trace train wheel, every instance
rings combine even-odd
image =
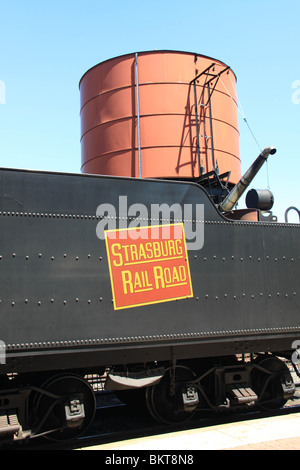
[[[84,432],[93,420],[96,408],[96,402],[94,392],[86,380],[79,376],[78,375],[58,375],[45,382],[42,387],[43,391],[37,398],[35,408],[38,430],[38,434],[44,434],[47,438],[60,441],[74,439]]]
[[[188,367],[177,365],[175,369],[171,368],[167,369],[165,374],[158,384],[148,387],[146,391],[146,401],[147,407],[151,415],[158,421],[169,424],[173,424],[185,422],[193,416],[195,411],[194,409],[186,410],[183,405],[182,390],[182,386],[186,383],[195,379],[195,374]]]
[[[283,407],[286,402],[293,394],[294,389],[292,377],[286,364],[278,358],[274,356],[267,356],[258,359],[256,363],[257,367],[255,367],[252,373],[252,388],[257,393],[259,400],[258,406],[264,410],[274,410]],[[285,387],[286,392],[283,391]]]

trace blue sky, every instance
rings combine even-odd
[[[0,166],[70,172],[80,172],[79,80],[87,69],[106,59],[131,52],[158,49],[180,50],[198,53],[216,58],[231,66],[237,76],[237,92],[245,116],[261,148],[271,145],[277,147],[277,154],[269,158],[268,172],[263,168],[252,186],[261,190],[269,185],[275,196],[274,212],[282,221],[286,207],[293,205],[300,206],[298,192],[300,169],[300,65],[299,0],[256,0],[248,1],[232,0],[211,2],[191,0],[185,2],[177,0],[128,1],[76,0],[12,1],[8,2],[0,1]],[[242,163],[242,172],[246,171],[260,151],[240,113],[240,144]],[[298,221],[298,217],[291,215],[289,221]]]

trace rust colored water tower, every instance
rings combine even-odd
[[[232,70],[222,62],[205,56],[186,52],[166,51],[154,51],[129,54],[105,61],[88,70],[82,77],[79,85],[81,102],[80,114],[81,120],[81,138],[82,172],[98,174],[148,178],[165,178],[196,179],[210,172],[227,175],[227,181],[232,186],[239,180],[241,173],[237,108],[236,103],[236,77]]]

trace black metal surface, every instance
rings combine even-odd
[[[2,169],[0,173],[0,340],[6,342],[7,364],[0,364],[0,372],[10,370],[25,371],[139,362],[168,359],[174,354],[179,358],[225,355],[241,352],[291,349],[292,343],[300,334],[299,308],[299,289],[300,259],[299,255],[300,225],[231,221],[221,216],[203,189],[195,184],[187,183],[34,172]],[[204,204],[204,245],[202,249],[188,252],[194,296],[188,299],[119,310],[113,310],[111,289],[105,243],[96,236],[97,217],[96,210],[100,203],[109,203],[119,208],[119,194],[128,196],[127,205],[142,203],[150,210],[150,204]]]
[[[274,197],[271,191],[269,190],[260,190],[252,189],[247,193],[245,202],[248,208],[254,208],[266,211],[268,211],[272,209],[274,201]]]

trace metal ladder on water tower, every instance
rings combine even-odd
[[[230,174],[229,172],[219,175],[218,165],[215,159],[214,149],[213,128],[212,107],[211,98],[221,75],[231,68],[228,65],[219,72],[214,69],[219,66],[215,63],[213,63],[194,78],[189,84],[193,86],[194,96],[195,117],[196,131],[196,149],[198,162],[199,174],[198,182],[202,183],[206,181],[209,186],[218,184],[226,188]],[[210,147],[211,159],[213,170],[204,174],[203,168],[201,165],[201,161],[200,138],[204,136],[205,142],[205,152],[208,153],[209,149],[209,140],[210,142]],[[197,87],[199,83],[202,88],[202,90],[199,101],[197,95]],[[210,129],[210,135],[207,134],[206,129],[206,121],[208,117]],[[205,80],[202,85],[200,84],[201,78]],[[203,126],[203,134],[200,133]],[[227,182],[223,182],[227,177]]]

